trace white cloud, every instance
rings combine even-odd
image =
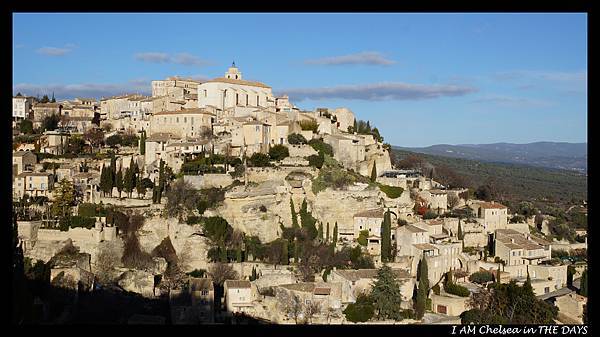
[[[472,101],[472,103],[483,104],[494,104],[506,107],[516,108],[525,107],[548,107],[554,105],[554,103],[549,101],[519,97],[508,96],[502,95],[489,95]]]
[[[463,96],[477,91],[477,89],[472,87],[455,85],[424,85],[395,82],[385,82],[381,83],[356,85],[344,85],[332,87],[316,88],[301,88],[282,90],[279,93],[289,95],[290,99],[300,101],[310,99],[310,100],[333,99],[347,99],[375,101],[390,100],[414,100],[429,99],[450,96]]]
[[[64,48],[56,47],[43,47],[36,50],[40,54],[48,56],[63,56],[71,52],[76,46],[73,44],[68,44],[63,47]]]
[[[353,54],[315,59],[312,59],[304,61],[305,64],[316,65],[342,65],[353,64],[376,65],[380,65],[387,66],[396,63],[395,61],[385,58],[381,53],[377,52],[368,51]]]
[[[139,61],[154,63],[171,63],[192,66],[203,66],[211,63],[191,54],[187,53],[181,53],[170,55],[168,53],[158,52],[144,52],[142,53],[138,53],[134,55],[134,58]]]
[[[150,95],[151,93],[150,81],[140,79],[136,79],[125,83],[103,84],[88,83],[70,84],[41,84],[20,83],[13,86],[14,93],[20,92],[25,95],[34,96],[54,93],[57,99],[67,99],[79,97],[89,97],[98,98],[130,93],[136,93]]]

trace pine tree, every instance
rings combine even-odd
[[[325,236],[326,234],[325,241],[327,243],[329,243],[329,239],[330,233],[329,235],[330,231],[329,222],[327,222],[326,228],[326,232]]]
[[[402,297],[399,283],[391,267],[385,265],[377,271],[377,276],[372,289],[370,296],[373,302],[373,306],[377,314],[377,319],[388,319],[401,320],[401,299]]]
[[[290,198],[290,203],[292,219],[292,227],[294,228],[298,228],[299,226],[297,216],[292,198]]]
[[[371,182],[376,182],[377,176],[376,162],[373,162],[373,165],[371,175]]]
[[[391,216],[388,210],[384,215],[384,220],[382,223],[381,232],[382,230],[381,239],[381,257],[383,262],[389,262],[391,259]]]
[[[121,170],[120,168],[116,175],[115,182],[115,184],[119,193],[119,198],[121,198],[121,193],[124,187],[124,180],[123,175]]]
[[[415,315],[418,319],[422,318],[425,312],[426,308],[429,289],[428,270],[427,262],[424,256],[420,262],[418,268],[418,280],[419,284],[415,301]]]
[[[53,91],[52,95],[52,99],[50,101],[51,103],[55,103],[56,101],[55,96]]]
[[[138,198],[142,198],[139,196],[141,196],[145,195],[146,191],[146,188],[143,186],[142,181],[141,175],[139,176],[138,176],[136,184],[136,190],[138,194]]]

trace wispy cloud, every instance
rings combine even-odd
[[[385,82],[380,83],[357,85],[344,85],[332,87],[318,88],[301,88],[282,90],[279,93],[289,95],[290,99],[298,101],[306,100],[339,99],[362,100],[372,101],[395,100],[418,100],[452,96],[463,96],[477,91],[476,88],[466,86],[448,85],[427,85],[411,84],[395,82]]]
[[[70,43],[65,45],[65,47],[49,47],[47,46],[36,49],[37,53],[48,56],[63,56],[69,53],[75,48],[76,48],[76,45]]]
[[[517,89],[524,90],[547,88],[557,89],[562,92],[572,92],[585,93],[587,89],[587,71],[560,72],[552,71],[542,71],[518,70],[517,71],[501,72],[493,74],[492,77],[495,81],[510,82],[517,84]]]
[[[141,53],[134,54],[134,58],[139,61],[154,63],[171,63],[184,65],[191,66],[202,66],[211,64],[209,62],[191,54],[187,53],[179,53],[171,55],[167,53],[159,52],[145,52]]]
[[[519,97],[500,95],[490,95],[471,101],[471,103],[482,104],[492,104],[501,106],[514,108],[525,107],[548,107],[554,105],[554,102],[549,101]]]
[[[372,65],[387,66],[396,63],[395,61],[388,59],[382,54],[379,52],[368,51],[348,55],[328,57],[316,59],[310,59],[304,61],[305,64],[314,65],[357,65],[355,64]]]
[[[99,98],[128,93],[136,93],[150,95],[151,91],[150,80],[136,79],[125,83],[103,84],[88,83],[70,84],[41,84],[20,83],[13,86],[14,93],[20,92],[25,95],[35,96],[54,93],[57,99],[68,99],[78,97],[90,97]]]

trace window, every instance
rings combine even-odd
[[[184,117],[184,123],[187,123],[187,117]]]
[[[544,290],[545,294],[546,293],[550,292],[550,288],[549,287],[545,287]]]

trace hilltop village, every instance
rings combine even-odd
[[[586,240],[575,244],[546,237],[543,222],[534,214],[515,214],[496,200],[477,200],[468,188],[441,185],[419,169],[396,169],[392,164],[390,147],[374,125],[356,118],[349,108],[322,108],[304,112],[285,96],[275,97],[269,85],[245,79],[234,63],[223,76],[203,82],[176,77],[152,81],[152,96],[133,94],[98,99],[82,98],[66,101],[17,95],[13,98],[13,217],[26,278],[37,284],[26,289],[31,299],[30,321],[49,323],[111,321],[121,323],[195,324],[261,322],[283,324],[376,324],[547,323],[582,324],[586,319],[587,285]],[[127,302],[103,302],[109,295]]]

